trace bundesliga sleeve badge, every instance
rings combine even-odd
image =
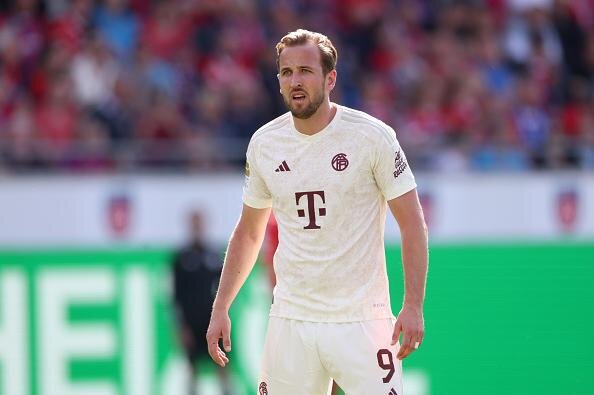
[[[395,170],[393,174],[395,179],[396,178],[405,171],[407,167],[407,163],[405,158],[401,150],[398,150],[395,154]]]

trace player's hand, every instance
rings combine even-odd
[[[206,339],[209,353],[214,362],[223,368],[229,361],[225,351],[230,353],[231,349],[230,330],[231,332],[231,322],[227,311],[219,310],[213,310],[206,335]],[[222,339],[225,352],[219,347],[219,340]]]
[[[401,360],[405,358],[417,349],[422,343],[424,335],[424,322],[422,308],[418,308],[404,305],[397,317],[392,338],[392,345],[396,344],[402,333],[402,339],[400,348],[397,354],[397,358]]]

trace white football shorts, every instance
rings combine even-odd
[[[390,346],[394,325],[394,318],[386,319],[341,323],[326,323],[299,321],[270,316],[265,343],[257,395],[328,395],[331,389],[331,379],[334,379],[347,395],[402,395],[402,362],[396,358],[399,345]]]

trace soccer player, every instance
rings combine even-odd
[[[332,377],[347,394],[402,394],[402,360],[418,348],[424,337],[423,307],[428,260],[427,233],[413,175],[392,128],[369,115],[331,102],[329,96],[336,83],[337,52],[330,40],[322,34],[299,29],[286,35],[276,46],[280,92],[290,111],[260,128],[252,137],[248,148],[242,213],[230,240],[206,338],[210,355],[217,364],[224,367],[229,361],[225,352],[231,350],[229,308],[253,266],[260,248],[271,208],[278,222],[279,244],[273,261],[277,278],[265,342],[258,391],[260,395],[328,394]],[[398,222],[401,234],[405,288],[403,304],[396,319],[391,313],[384,247],[385,216],[388,207]]]

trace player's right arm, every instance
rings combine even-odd
[[[266,225],[268,221],[271,208],[253,208],[244,204],[240,218],[231,236],[226,254],[217,294],[213,306],[210,323],[206,336],[209,353],[214,362],[223,367],[229,362],[225,352],[231,350],[230,332],[231,326],[229,315],[229,308],[252,269],[254,265],[265,234]],[[219,339],[223,340],[224,352],[219,346]]]

